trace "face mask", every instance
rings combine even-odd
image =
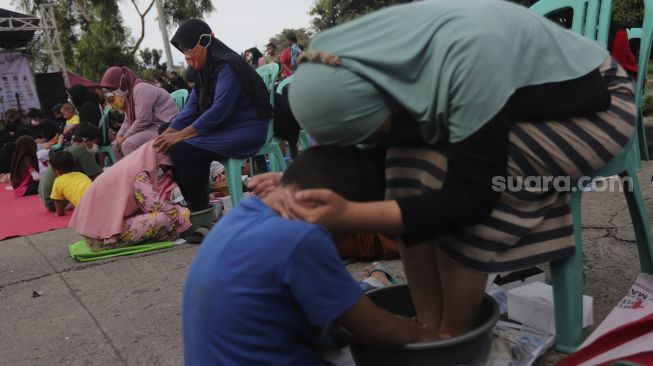
[[[200,36],[200,38],[196,46],[191,50],[187,52],[185,56],[186,60],[190,67],[195,70],[199,71],[203,70],[206,63],[208,50],[207,48],[211,42],[211,35],[205,34]],[[206,46],[202,46],[201,43],[202,38],[206,36],[209,37],[209,42]]]
[[[87,148],[87,152],[88,151],[93,154],[96,154],[97,153],[99,148],[97,144],[94,143],[92,147],[93,148]]]
[[[124,100],[122,96],[116,95],[115,94],[113,103],[115,107],[116,107],[122,111],[124,111],[125,107],[124,104]]]
[[[30,125],[37,126],[41,123],[37,120],[32,119],[30,122],[32,124]]]

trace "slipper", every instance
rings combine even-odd
[[[213,223],[209,223],[199,227],[193,231],[189,233],[181,236],[185,240],[190,244],[201,244],[210,231],[214,225]]]
[[[384,273],[389,282],[393,285],[399,285],[400,283],[392,274],[387,268],[386,266],[381,263],[380,263],[375,266],[372,269],[369,273],[370,277],[373,272],[379,272]]]

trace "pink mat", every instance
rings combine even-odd
[[[56,229],[64,228],[68,226],[72,213],[67,211],[66,216],[60,217],[55,217],[53,213],[47,211],[40,201],[38,195],[19,197],[14,196],[13,190],[6,190],[5,187],[10,186],[8,182],[0,185],[0,241],[10,237],[25,236]]]

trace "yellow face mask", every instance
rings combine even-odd
[[[114,95],[113,105],[120,110],[123,111],[125,110],[125,102],[122,96],[116,95]]]

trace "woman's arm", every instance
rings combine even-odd
[[[177,130],[183,126],[179,121],[179,116],[163,134],[156,139],[153,146],[160,152],[166,151],[173,145],[179,142],[201,135],[207,135],[213,132],[223,123],[229,121],[232,115],[239,98],[242,93],[242,85],[236,74],[229,66],[225,66],[221,71],[216,81],[214,97],[213,101],[209,109],[202,114],[191,124],[186,126],[183,129]],[[190,99],[187,106],[191,104],[196,105],[195,97],[192,102]],[[194,97],[195,93],[194,90],[191,96]],[[182,113],[186,112],[186,108]]]
[[[474,134],[460,142],[449,145],[447,174],[442,189],[395,200],[359,203],[348,201],[330,190],[309,190],[297,192],[294,196],[288,194],[282,204],[274,208],[287,218],[296,218],[323,225],[331,230],[338,232],[368,232],[403,235],[408,246],[443,233],[451,232],[466,226],[474,225],[489,215],[501,194],[492,190],[492,179],[496,176],[505,176],[509,149],[509,132],[510,120],[508,111],[505,107],[499,114]]]
[[[504,107],[496,116],[475,133],[463,140],[449,145],[447,162],[448,168],[442,189],[429,192],[422,195],[400,198],[397,202],[401,210],[404,227],[404,240],[408,246],[444,233],[452,232],[464,227],[478,224],[492,212],[502,192],[495,191],[492,184],[493,178],[499,176],[505,177],[509,151],[509,132],[511,121],[509,108]]]
[[[214,96],[212,103],[209,109],[207,110],[192,123],[194,130],[201,135],[207,135],[219,128],[221,124],[228,122],[231,118],[234,110],[243,91],[243,86],[238,76],[231,66],[226,65],[220,72],[216,80]]]
[[[124,135],[129,129],[131,127],[132,121],[131,121],[127,112],[127,108],[130,108],[128,102],[125,103],[125,108],[123,121],[118,132],[117,131],[117,136],[124,136]]]
[[[199,115],[198,105],[198,101],[195,89],[194,87],[190,94],[187,102],[184,108],[171,122],[170,128],[163,133],[167,133],[171,130],[170,132],[176,132],[181,130],[189,126]]]
[[[133,90],[133,96],[132,100],[134,104],[134,119],[128,129],[122,135],[125,139],[137,133],[148,129],[152,125],[153,117],[153,109],[155,108],[156,98],[153,98],[153,95],[147,92],[148,88],[153,86],[143,83],[142,83],[135,86]]]
[[[191,125],[180,131],[168,132],[172,128],[169,128],[157,138],[153,144],[154,148],[159,152],[164,152],[166,151],[175,144],[182,141],[193,138],[200,134],[194,129],[193,125]]]

